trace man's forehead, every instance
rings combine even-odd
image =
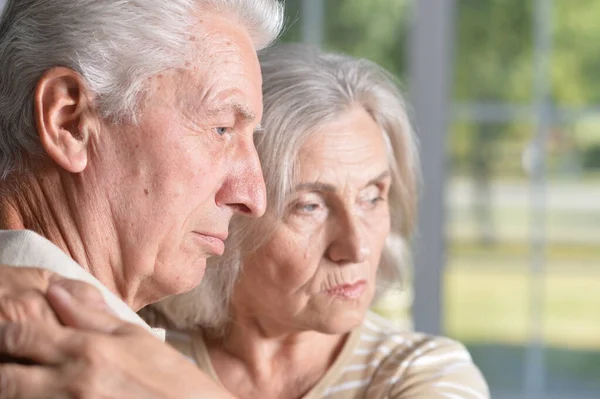
[[[256,50],[247,27],[236,18],[227,13],[217,13],[209,11],[202,16],[197,24],[193,26],[190,32],[189,41],[194,50],[194,55],[199,61],[204,60],[209,62],[213,58],[221,58],[230,59],[240,57],[246,52],[256,53]]]
[[[234,114],[237,119],[246,123],[259,122],[262,112],[262,78],[255,48],[244,26],[233,23],[223,24],[224,19],[222,15],[207,14],[194,33],[198,50],[191,59],[187,69],[198,86],[198,90],[202,93],[196,104],[200,112],[205,115],[211,115]]]

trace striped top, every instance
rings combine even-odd
[[[485,399],[490,397],[484,378],[467,351],[460,343],[449,339],[410,332],[400,332],[388,321],[370,312],[361,326],[352,332],[340,354],[332,366],[316,385],[302,399],[347,399],[351,398],[386,399]],[[201,334],[190,336],[177,333],[168,333],[167,340],[218,382],[220,381],[213,367]]]

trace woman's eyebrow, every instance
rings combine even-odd
[[[389,170],[385,170],[376,177],[370,180],[366,185],[367,186],[369,186],[377,183],[381,181],[390,176],[390,172]]]
[[[306,183],[301,183],[294,187],[294,191],[321,191],[334,192],[337,190],[335,186],[331,184],[327,183],[317,182],[308,182]],[[375,184],[386,178],[390,176],[390,170],[385,170],[374,178],[368,181],[365,187]]]
[[[318,182],[311,182],[309,183],[301,183],[296,186],[295,185],[294,191],[323,191],[334,192],[336,191],[336,187],[330,184]]]

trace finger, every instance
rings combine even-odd
[[[52,371],[46,368],[35,366],[26,366],[10,364],[0,364],[0,399],[19,399],[60,398],[67,397],[64,395],[60,395],[57,391],[56,377]]]
[[[58,320],[55,314],[45,296],[39,290],[26,290],[19,294],[7,295],[2,297],[0,301],[0,322],[30,322],[34,321],[39,322],[51,322],[58,325]]]
[[[108,308],[101,292],[95,287],[90,284],[81,281],[69,279],[58,276],[54,276],[50,282],[50,286],[58,285],[64,289],[77,301],[88,306],[104,310]]]
[[[103,333],[112,334],[125,328],[129,324],[111,313],[107,307],[101,308],[90,306],[77,300],[67,291],[60,285],[51,284],[48,289],[47,296],[49,302],[61,321],[67,326],[79,329]]]
[[[0,265],[0,280],[2,283],[0,286],[0,295],[8,293],[18,293],[25,289],[29,290],[31,289],[38,290],[41,292],[45,292],[48,286],[50,278],[55,274],[45,269],[30,267],[17,267],[6,265]]]
[[[40,364],[58,364],[64,360],[66,356],[60,346],[61,338],[64,334],[60,330],[61,327],[38,323],[2,323],[0,326],[0,355],[3,355],[4,361],[18,359],[18,362],[23,363],[32,362]]]

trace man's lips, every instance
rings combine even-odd
[[[219,256],[223,254],[225,249],[225,245],[224,242],[227,237],[228,233],[205,233],[194,231],[193,234],[196,240],[200,242],[201,245],[209,255],[214,256]]]

